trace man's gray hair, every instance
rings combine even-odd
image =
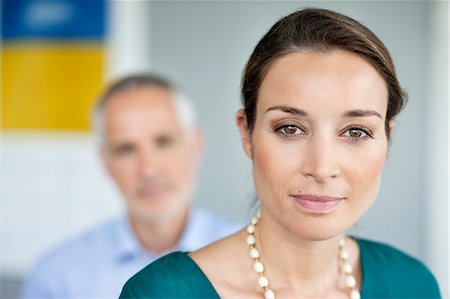
[[[191,102],[184,96],[177,92],[167,80],[161,77],[151,74],[143,74],[139,75],[131,75],[117,81],[108,87],[95,104],[93,108],[91,120],[95,135],[99,143],[103,144],[105,140],[104,111],[105,107],[112,97],[118,93],[123,91],[141,87],[153,87],[165,89],[171,91],[173,100],[178,118],[182,126],[188,131],[192,129],[196,126],[196,117],[194,108]]]

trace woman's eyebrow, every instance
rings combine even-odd
[[[350,118],[357,117],[366,117],[373,116],[378,117],[382,119],[382,117],[377,111],[373,110],[354,109],[349,111],[345,112],[344,117]],[[299,116],[306,116],[308,115],[305,111],[291,106],[280,105],[278,106],[274,106],[267,109],[265,113],[278,110],[287,113]]]
[[[351,110],[346,112],[344,115],[344,117],[352,118],[353,117],[363,117],[374,116],[378,117],[382,119],[382,117],[377,111],[373,110],[368,110],[354,109],[356,110]]]
[[[307,116],[307,114],[305,111],[294,107],[281,105],[282,106],[274,106],[267,109],[265,113],[276,110],[279,110],[283,112],[300,116]]]

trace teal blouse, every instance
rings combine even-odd
[[[369,298],[441,298],[436,280],[428,269],[418,260],[388,245],[361,239],[356,239],[360,248],[360,256],[362,268],[362,280],[361,295],[362,299]],[[163,257],[150,264],[135,275],[126,283],[120,295],[121,299],[141,298],[220,298],[214,287],[199,267],[185,252],[174,252]]]

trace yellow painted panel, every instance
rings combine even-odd
[[[85,45],[75,43],[71,44],[51,44],[37,45],[36,44],[2,45],[2,68],[1,72],[2,94],[2,127],[8,129],[62,129],[85,130],[89,128],[90,109],[102,87],[104,70],[105,47],[99,44]]]

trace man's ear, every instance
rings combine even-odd
[[[111,166],[109,162],[107,149],[105,145],[103,144],[102,143],[99,147],[98,152],[105,170],[106,170],[109,175],[111,175]]]
[[[191,143],[193,155],[195,160],[197,164],[199,164],[203,156],[205,144],[204,140],[205,140],[203,131],[201,128],[197,127],[198,128],[193,129],[191,134]]]
[[[240,109],[237,113],[236,118],[236,123],[240,131],[241,140],[243,148],[247,156],[251,159],[252,159],[251,135],[250,130],[249,130],[246,116],[245,111],[244,109]]]

